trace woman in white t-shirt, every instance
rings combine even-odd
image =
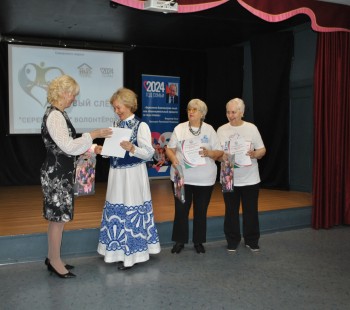
[[[225,124],[219,128],[217,132],[222,148],[225,153],[234,153],[235,150],[234,145],[242,145],[247,148],[247,152],[241,156],[235,153],[234,180],[234,191],[223,193],[225,204],[225,210],[224,231],[228,245],[227,250],[235,252],[241,240],[239,213],[240,205],[242,201],[243,225],[243,236],[246,246],[253,251],[259,251],[259,244],[260,232],[258,214],[258,199],[260,179],[257,160],[262,158],[265,154],[266,150],[260,134],[256,126],[253,124],[242,120],[245,110],[245,106],[242,99],[236,98],[229,101],[226,106],[226,113],[229,123]]]
[[[198,99],[192,99],[188,104],[187,108],[188,116],[188,121],[181,123],[175,127],[167,147],[166,153],[172,164],[171,171],[171,179],[174,183],[174,172],[177,166],[180,166],[183,173],[185,188],[185,201],[175,198],[175,216],[173,225],[172,240],[176,242],[171,251],[173,253],[180,253],[189,238],[189,212],[193,201],[193,241],[195,249],[197,253],[205,253],[205,249],[203,245],[206,241],[206,231],[207,211],[217,174],[217,168],[215,161],[223,155],[223,151],[220,150],[220,144],[216,133],[212,126],[203,121],[207,113],[207,107],[205,103]]]

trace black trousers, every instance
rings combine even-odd
[[[225,204],[224,232],[229,246],[237,247],[241,240],[240,221],[239,216],[240,202],[242,202],[243,226],[243,237],[246,245],[257,246],[260,236],[260,231],[258,213],[258,206],[259,184],[254,185],[238,187],[235,186],[233,192],[223,193]]]
[[[181,243],[188,243],[189,237],[189,212],[193,201],[193,235],[192,237],[193,243],[206,243],[207,215],[207,211],[214,185],[210,186],[198,186],[185,184],[185,202],[183,203],[175,197],[175,214],[173,226],[172,239],[173,241]],[[174,189],[173,182],[170,183]]]

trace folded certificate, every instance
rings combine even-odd
[[[111,137],[105,139],[102,150],[101,155],[106,156],[117,157],[124,158],[126,151],[119,145],[123,141],[129,141],[131,136],[132,130],[127,128],[119,128],[111,127],[113,131],[113,133]]]

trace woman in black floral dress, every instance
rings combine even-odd
[[[49,104],[43,118],[41,129],[42,136],[47,152],[46,158],[41,168],[41,182],[44,199],[43,210],[43,217],[49,221],[48,232],[48,256],[45,262],[49,271],[55,273],[62,278],[71,278],[76,276],[68,270],[73,268],[73,266],[67,265],[61,260],[60,251],[63,231],[65,223],[73,220],[74,206],[74,192],[73,187],[75,164],[75,156],[83,153],[89,150],[92,152],[94,147],[92,143],[95,138],[105,138],[111,135],[112,130],[108,128],[95,130],[89,133],[85,133],[80,137],[76,139],[76,132],[67,114],[64,110],[70,107],[79,91],[79,86],[73,78],[67,75],[62,75],[51,82],[48,88],[48,93],[47,97]]]

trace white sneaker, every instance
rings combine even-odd
[[[237,248],[238,247],[231,246],[227,246],[227,251],[230,252],[236,252]]]
[[[247,244],[244,246],[247,246],[245,247],[249,249],[253,252],[259,252],[260,251],[260,247],[258,245],[256,246],[251,246]]]

